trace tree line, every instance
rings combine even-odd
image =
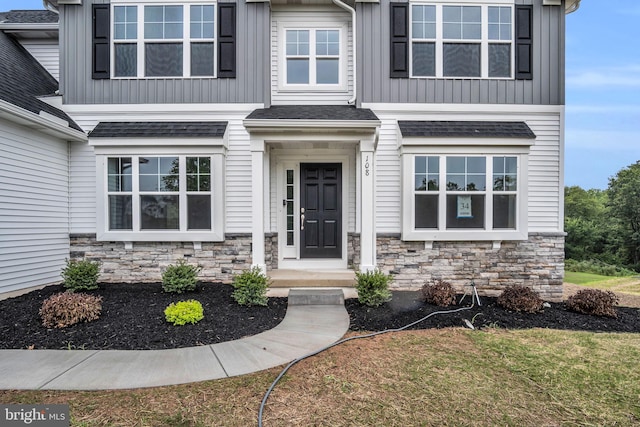
[[[565,215],[564,224],[567,235],[565,242],[565,255],[567,260],[584,261],[595,261],[624,267],[640,273],[640,160],[621,170],[614,176],[610,177],[607,190],[592,189],[586,190],[578,186],[565,187]]]

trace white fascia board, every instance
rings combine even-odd
[[[543,5],[546,6],[559,6],[562,4],[562,0],[543,0]]]
[[[59,27],[58,23],[0,23],[0,30],[9,33],[13,32],[32,31],[58,31]]]
[[[265,108],[264,104],[233,104],[229,103],[221,104],[210,104],[212,103],[200,104],[191,103],[189,104],[64,104],[64,111],[71,115],[85,115],[94,114],[100,117],[119,116],[125,116],[129,117],[133,114],[142,116],[145,115],[155,115],[159,116],[164,115],[176,118],[186,114],[191,115],[205,114],[211,117],[212,114],[248,114],[254,110]]]
[[[59,0],[55,1],[52,1],[52,3],[59,5],[82,5],[82,0]]]
[[[529,147],[535,144],[535,138],[482,137],[440,137],[442,136],[428,137],[402,136],[401,143],[402,146],[429,146],[433,145],[440,146],[481,146],[486,147],[487,145],[496,146],[520,146]]]
[[[50,114],[46,113],[42,115],[34,113],[16,106],[3,100],[0,100],[0,118],[6,118],[14,122],[44,133],[49,134],[60,139],[77,142],[84,142],[88,140],[87,135],[83,132],[70,128],[63,120],[56,118],[55,121],[49,118]]]
[[[412,114],[427,113],[448,114],[469,113],[477,115],[485,113],[489,114],[493,114],[497,113],[505,115],[540,114],[560,113],[564,112],[565,105],[526,105],[504,104],[440,104],[418,103],[362,103],[361,108],[369,108],[375,113],[407,113]]]

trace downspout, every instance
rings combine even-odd
[[[356,13],[355,9],[350,6],[346,4],[341,0],[332,0],[334,4],[347,11],[351,13],[352,17],[352,35],[353,67],[353,96],[347,101],[349,105],[354,105],[356,101],[357,93],[357,49],[356,30],[357,32],[356,23]]]
[[[43,0],[43,7],[47,10],[48,10],[57,14],[59,14],[59,11],[56,4],[53,3],[52,0]]]

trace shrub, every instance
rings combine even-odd
[[[580,272],[596,274],[607,276],[623,277],[637,275],[637,272],[620,266],[608,264],[598,260],[585,260],[579,261],[571,259],[565,259],[565,270],[573,272]]]
[[[266,295],[270,282],[268,278],[258,266],[252,268],[234,276],[232,285],[234,289],[232,296],[239,305],[250,306],[256,305],[263,306],[267,305],[268,299]]]
[[[437,279],[432,283],[427,283],[422,287],[421,292],[426,303],[444,307],[452,305],[455,305],[456,294],[452,285],[448,282]]]
[[[617,318],[617,314],[615,310],[614,305],[618,303],[618,298],[612,291],[604,291],[596,289],[585,289],[568,298],[566,305],[569,310],[585,314]]]
[[[181,293],[194,290],[198,282],[197,276],[201,270],[201,267],[188,264],[183,260],[179,260],[177,264],[168,266],[162,275],[162,287],[165,292],[172,293]]]
[[[503,308],[511,311],[533,313],[540,311],[542,309],[544,302],[535,291],[528,287],[516,285],[505,289],[497,299],[497,304]]]
[[[85,293],[79,293],[63,292],[51,296],[44,301],[39,311],[44,326],[48,328],[63,328],[81,322],[89,322],[98,319],[101,313],[102,305],[102,297],[90,295]]]
[[[72,260],[66,259],[66,266],[62,270],[63,286],[71,292],[86,290],[94,290],[98,288],[97,282],[98,280],[100,269],[100,261],[91,261],[86,259],[80,260]]]
[[[171,303],[164,311],[166,320],[174,325],[184,325],[188,323],[192,324],[196,323],[204,318],[203,308],[200,302],[196,300],[188,300],[186,301],[182,301],[175,303]]]
[[[386,274],[378,269],[373,270],[375,271],[360,272],[356,272],[356,276],[357,282],[356,286],[359,302],[364,305],[372,307],[377,307],[392,299],[392,295],[389,289],[389,285],[393,280],[391,276]]]

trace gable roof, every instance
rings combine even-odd
[[[58,88],[58,83],[44,68],[41,64],[30,55],[23,46],[14,39],[0,30],[0,99],[29,112],[39,115],[42,111],[67,122],[71,128],[82,132],[81,128],[64,112],[42,101],[38,97],[50,95],[54,95]]]
[[[345,105],[280,105],[267,108],[254,110],[246,119],[253,120],[318,120],[341,121],[377,121],[378,117],[374,114],[372,110],[364,108],[357,108],[353,106]]]
[[[520,138],[533,139],[537,137],[525,122],[479,121],[404,121],[400,120],[398,124],[403,137],[459,137],[482,138]]]
[[[37,24],[58,23],[59,15],[49,10],[11,10],[11,11],[0,13],[0,23],[7,24]]]
[[[227,121],[200,121],[198,122],[101,122],[89,133],[89,137],[94,138],[119,138],[154,137],[204,137],[223,138],[227,125]]]

